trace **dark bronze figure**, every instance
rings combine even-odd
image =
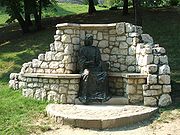
[[[91,35],[89,35],[85,37],[85,42],[84,40],[85,46],[81,47],[79,51],[79,58],[78,65],[79,63],[80,72],[82,75],[80,84],[79,99],[82,103],[87,104],[94,102],[103,102],[107,101],[110,97],[108,91],[108,85],[107,70],[107,66],[101,61],[101,57],[100,52],[98,47],[92,46],[93,42],[93,36]]]

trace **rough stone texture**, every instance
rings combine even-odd
[[[75,97],[77,97],[79,86],[79,79],[73,78],[61,78],[65,73],[70,75],[77,73],[78,49],[84,45],[84,39],[86,34],[93,34],[94,40],[93,45],[99,47],[101,54],[102,60],[109,64],[108,72],[122,73],[120,76],[109,76],[110,83],[109,84],[111,92],[116,96],[124,96],[128,97],[131,103],[141,103],[143,99],[148,98],[146,104],[155,105],[155,99],[157,103],[161,94],[167,94],[171,92],[170,77],[170,69],[168,63],[168,58],[165,49],[157,44],[154,44],[152,37],[147,34],[142,34],[142,27],[123,22],[119,23],[107,24],[70,24],[66,23],[57,25],[56,35],[54,37],[54,42],[50,44],[50,50],[37,56],[38,58],[26,63],[24,63],[19,74],[11,74],[9,84],[11,88],[16,89],[22,88],[25,96],[30,96],[39,99],[54,101],[64,103],[74,103]],[[122,76],[123,73],[137,73],[139,75],[133,76]],[[23,76],[27,74],[35,75],[37,73],[41,74],[41,76]],[[145,74],[146,76],[142,78],[141,74]],[[59,77],[58,74],[62,74]]]
[[[170,69],[169,65],[163,65],[159,67],[159,73],[160,75],[165,74],[170,74]]]
[[[161,94],[158,104],[159,106],[164,107],[170,105],[172,103],[171,96],[168,94],[163,94],[162,96]]]
[[[82,105],[67,105],[53,104],[49,104],[46,108],[47,113],[49,117],[55,118],[56,121],[60,119],[59,123],[66,124],[77,127],[103,129],[112,128],[129,125],[129,124],[136,123],[143,120],[148,118],[157,111],[157,108],[148,107],[140,106],[134,106],[130,105],[126,106],[104,106],[88,105],[90,106]]]
[[[157,84],[157,75],[148,75],[147,80],[147,84]]]
[[[152,43],[153,45],[153,38],[148,34],[141,34],[142,39],[144,42],[145,43]]]
[[[157,99],[154,97],[144,97],[144,105],[147,106],[157,106]]]
[[[162,84],[170,84],[170,76],[168,75],[160,75],[159,78],[159,83]]]

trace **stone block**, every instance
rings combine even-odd
[[[63,94],[61,93],[66,94],[68,90],[68,88],[64,86],[60,86],[58,92],[59,90],[59,93]]]
[[[135,56],[127,56],[126,59],[126,64],[129,65],[134,65],[136,61],[136,60]]]
[[[36,69],[36,73],[44,73],[45,72],[44,69],[38,68]]]
[[[73,60],[71,60],[71,55],[65,55],[62,61],[64,63],[69,63]]]
[[[128,72],[134,72],[136,70],[135,66],[128,66]]]
[[[97,40],[102,40],[103,38],[103,33],[102,32],[98,32],[97,36]]]
[[[22,95],[26,97],[34,97],[34,94],[35,90],[33,89],[27,88],[29,89],[23,89],[22,91]]]
[[[129,33],[136,31],[135,30],[135,26],[131,25],[133,24],[126,23],[125,26],[126,32]]]
[[[73,90],[77,92],[78,90],[79,92],[79,84],[69,84],[69,90]]]
[[[168,94],[163,94],[162,96],[161,94],[158,104],[159,106],[164,107],[170,105],[172,103],[171,96]]]
[[[163,55],[165,56],[159,56],[160,60],[160,64],[168,64],[168,59],[167,55]]]
[[[146,79],[138,79],[138,82],[136,83],[141,84],[145,84],[146,83]]]
[[[128,44],[125,42],[120,42],[119,48],[122,49],[127,49],[128,48]]]
[[[64,33],[63,30],[56,30],[56,34],[58,35],[62,35]]]
[[[112,42],[116,41],[116,38],[114,36],[110,36],[109,39],[110,42]]]
[[[166,50],[162,47],[155,47],[157,48],[153,48],[153,53],[156,54],[165,54],[166,52]]]
[[[154,97],[144,97],[144,105],[147,106],[157,106],[157,99]]]
[[[51,84],[50,87],[50,89],[54,91],[58,91],[59,89],[59,85],[57,84]]]
[[[163,93],[170,93],[171,91],[171,85],[163,85]]]
[[[49,66],[47,62],[43,62],[40,67],[43,68],[48,68]]]
[[[45,55],[45,61],[50,61],[55,59],[55,56],[54,52],[48,51],[50,52],[46,52]]]
[[[110,55],[110,62],[117,62],[117,56],[116,55],[112,55],[111,57]]]
[[[98,45],[98,47],[104,48],[108,47],[108,41],[106,40],[101,40]]]
[[[45,60],[45,54],[39,54],[38,56],[38,60],[43,61]]]
[[[73,46],[71,44],[67,44],[67,45],[64,50],[64,54],[73,54]]]
[[[60,103],[64,104],[67,103],[66,99],[66,95],[65,94],[61,94],[60,97]]]
[[[60,82],[62,84],[69,84],[69,79],[61,79]]]
[[[51,43],[50,46],[50,51],[53,51],[54,53],[55,49],[54,43]],[[57,40],[57,42],[58,42],[58,41]]]
[[[163,65],[159,67],[159,73],[160,75],[165,74],[170,74],[170,69],[169,65]]]
[[[64,43],[71,43],[71,36],[67,34],[65,34],[61,36],[61,41]]]
[[[136,54],[140,54],[142,49],[143,49],[144,45],[143,43],[137,43],[136,50]]]
[[[110,31],[109,29],[109,34],[111,35],[115,35],[116,34],[116,30],[115,29],[111,29]]]
[[[54,44],[55,51],[59,52],[63,52],[64,51],[64,47],[62,43],[63,42],[57,41],[55,41]]]
[[[129,101],[129,102],[133,104],[142,102],[143,100],[143,96],[141,95],[128,95]]]
[[[150,89],[151,89],[154,90],[152,89],[161,90],[162,89],[162,85],[150,85]]]
[[[61,36],[59,35],[54,35],[54,40],[56,41],[60,41],[61,40]]]
[[[161,90],[144,90],[143,92],[143,96],[157,96],[163,93],[162,92]]]
[[[157,64],[155,65],[159,64],[160,59],[159,56],[154,56],[154,64]]]
[[[62,61],[64,57],[64,53],[63,52],[59,52],[55,54],[55,60],[57,60]]]
[[[139,33],[133,32],[131,33],[129,33],[128,36],[131,37],[139,37],[141,35]]]
[[[126,41],[126,36],[117,36],[116,39],[116,41]]]
[[[111,54],[119,54],[119,50],[120,52],[119,48],[115,47],[113,47],[111,51]]]
[[[109,58],[110,60],[109,54],[101,54],[101,57],[103,61],[109,61]]]
[[[133,39],[129,37],[126,39],[126,42],[130,45],[132,45],[133,41]]]
[[[119,55],[128,55],[128,50],[126,49],[119,49]]]
[[[122,21],[121,23],[117,23],[116,26],[116,31],[118,35],[121,35],[125,33],[125,25]]]
[[[148,65],[152,63],[153,63],[153,55],[149,54],[150,55],[144,55],[143,61],[143,65]]]
[[[80,39],[76,37],[73,37],[72,39],[72,43],[75,44],[80,44]]]
[[[65,65],[65,69],[70,70],[74,70],[75,68],[74,69],[74,64],[72,63],[67,64]]]
[[[80,79],[70,79],[70,83],[74,83],[72,84],[76,83],[74,84],[78,83],[77,84],[80,82]]]
[[[148,34],[141,34],[141,37],[144,43],[149,43],[153,44],[153,38]]]
[[[142,85],[143,90],[148,90],[149,89],[149,85],[145,84]]]
[[[60,96],[57,92],[53,91],[49,91],[47,94],[47,100],[49,101],[53,101],[59,103],[60,101]]]
[[[129,83],[126,87],[126,93],[129,94],[135,94],[136,93],[136,89],[135,85],[129,85]]]
[[[148,75],[147,80],[147,84],[157,84],[157,75],[150,75],[152,74]]]
[[[57,69],[59,66],[59,62],[53,61],[49,63],[49,68],[53,69]]]
[[[37,59],[33,59],[32,62],[32,67],[36,68],[39,67],[40,67],[41,63],[43,62]]]
[[[69,34],[74,34],[73,30],[71,29],[66,29],[65,28],[64,33]]]
[[[149,64],[151,65],[147,65],[147,73],[151,74],[152,73],[156,73],[158,68],[156,64]]]
[[[170,76],[168,75],[159,75],[159,84],[170,84]]]
[[[136,47],[132,46],[130,46],[128,50],[129,55],[135,55],[136,53]]]
[[[74,104],[75,102],[75,97],[76,99],[77,95],[67,95],[67,103],[68,103]]]
[[[152,54],[152,47],[147,47],[142,49],[141,50],[141,54],[144,55],[148,54]]]

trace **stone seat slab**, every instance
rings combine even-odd
[[[36,73],[26,73],[22,75],[25,77],[31,77],[46,78],[81,78],[81,74],[50,74]]]

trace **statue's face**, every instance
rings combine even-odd
[[[91,46],[93,43],[93,37],[91,35],[90,37],[86,37],[84,42],[85,46]]]

